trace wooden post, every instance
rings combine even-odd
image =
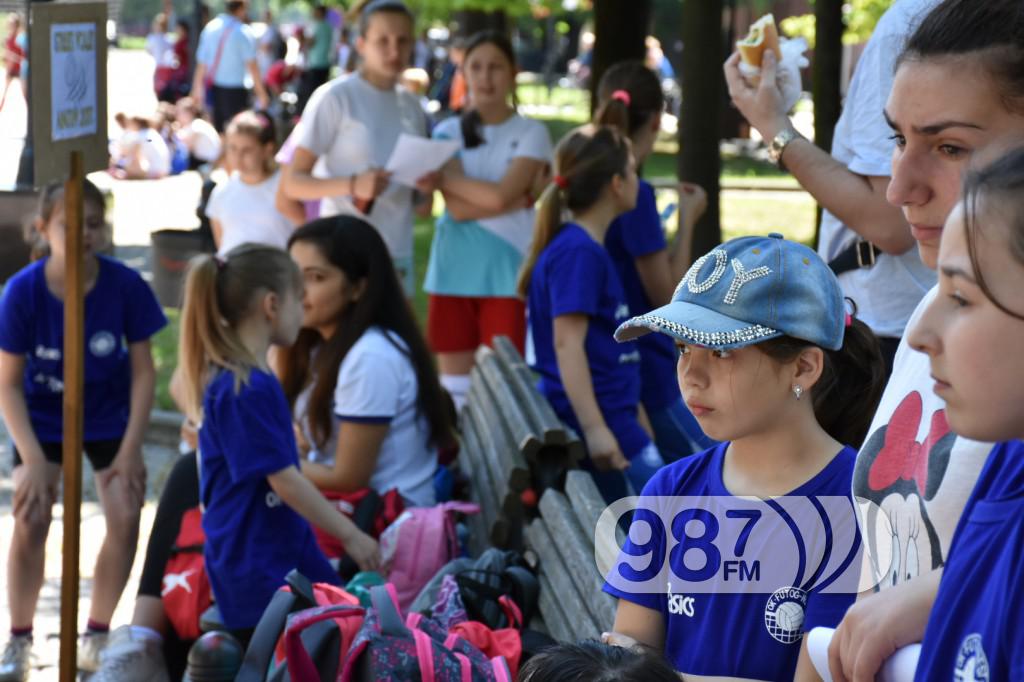
[[[65,184],[65,247],[66,251],[64,317],[63,472],[63,557],[61,589],[60,682],[75,682],[77,675],[77,626],[79,587],[80,526],[82,487],[84,356],[83,184],[84,176],[82,152],[73,150],[70,159],[70,175]]]

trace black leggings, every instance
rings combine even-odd
[[[168,477],[159,501],[147,547],[138,592],[139,596],[161,597],[165,568],[178,535],[184,513],[199,504],[199,479],[196,453],[192,452],[178,458]],[[171,679],[180,679],[184,673],[188,651],[192,642],[180,639],[172,627],[168,627],[164,640],[164,653]]]

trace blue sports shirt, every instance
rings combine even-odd
[[[818,625],[835,627],[855,599],[860,543],[850,491],[856,451],[846,446],[817,475],[787,495],[776,508],[767,500],[764,513],[753,519],[747,515],[751,498],[734,498],[724,486],[722,473],[728,442],[663,467],[645,486],[641,497],[658,497],[671,506],[658,509],[664,519],[664,534],[646,530],[651,526],[636,519],[651,512],[637,511],[633,523],[644,529],[638,533],[633,529],[612,571],[618,571],[627,557],[661,557],[670,567],[654,566],[650,575],[666,582],[654,590],[623,590],[606,580],[604,592],[662,613],[666,623],[665,655],[676,670],[685,674],[789,681],[795,674],[803,633]],[[772,570],[770,563],[791,557],[793,544],[800,555],[798,574],[788,574],[779,584],[744,586],[744,571],[751,571],[759,561],[765,574]],[[713,589],[698,591],[685,588],[679,575],[688,569],[696,573],[706,570]],[[794,499],[821,511],[821,521],[813,511],[814,526],[792,513]],[[686,521],[679,520],[690,511],[684,498],[701,498],[703,512]],[[733,550],[734,537],[727,537],[728,528],[743,528],[738,536],[744,548]],[[668,533],[680,542],[669,552]],[[646,545],[635,544],[633,538],[650,536]],[[834,513],[837,506],[820,504],[839,499],[840,514]],[[727,560],[733,556],[743,556],[743,562]],[[824,514],[825,505],[833,512]]]
[[[138,273],[113,258],[98,255],[99,269],[95,283],[85,297],[85,376],[84,441],[121,439],[127,427],[130,407],[131,371],[129,344],[145,341],[166,325],[167,321],[151,289]],[[62,408],[63,392],[64,305],[48,288],[45,277],[46,257],[17,272],[7,283],[0,299],[0,349],[12,354],[25,355],[24,393],[34,434],[41,443],[62,442],[63,416]]]
[[[652,304],[644,287],[636,266],[636,259],[666,249],[667,245],[656,203],[654,188],[647,182],[641,179],[636,207],[613,221],[605,237],[605,247],[615,265],[624,290],[631,314],[643,314],[665,303]],[[675,379],[677,355],[671,338],[663,334],[647,334],[635,340],[640,352],[641,399],[649,413],[659,412],[681,398]]]
[[[616,414],[636,412],[640,394],[639,355],[635,342],[617,343],[612,336],[618,325],[630,317],[630,310],[613,263],[602,245],[592,239],[583,228],[568,222],[539,256],[532,273],[527,299],[529,336],[526,359],[540,375],[539,389],[548,399],[559,416],[574,425],[575,419],[561,379],[554,347],[554,319],[560,315],[583,314],[588,316],[589,322],[584,344],[596,398],[610,429],[615,433],[624,455],[631,457],[651,441],[640,429],[625,442],[616,427]]]
[[[915,680],[1024,680],[1024,617],[1021,606],[1024,594],[1024,444],[1020,440],[997,444],[990,454],[962,514],[952,541],[936,598],[926,629]]]
[[[253,628],[288,572],[296,568],[311,581],[338,584],[339,578],[320,549],[308,522],[281,500],[268,483],[267,476],[299,464],[289,405],[278,380],[270,373],[253,368],[248,381],[237,388],[234,374],[221,369],[208,384],[203,401],[203,419],[199,434],[201,498],[204,505],[203,526],[205,533],[204,558],[214,596],[225,625],[230,629]]]

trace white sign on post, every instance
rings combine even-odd
[[[98,117],[96,73],[97,39],[95,23],[52,23],[50,34],[52,140],[57,141],[96,134]]]

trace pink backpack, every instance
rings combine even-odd
[[[385,565],[390,566],[387,578],[397,591],[399,604],[402,609],[407,609],[422,589],[446,563],[460,554],[454,516],[456,512],[471,514],[479,513],[479,506],[473,503],[452,501],[430,507],[406,509],[380,536],[380,546]]]

